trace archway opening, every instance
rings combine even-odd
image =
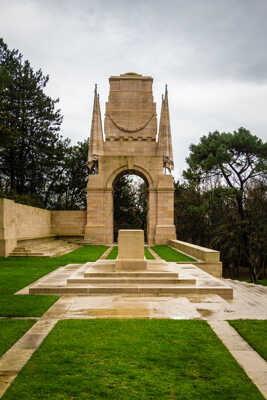
[[[137,174],[133,171],[127,171],[118,175],[113,182],[113,220],[114,242],[117,242],[119,229],[140,229],[144,230],[145,241],[147,241],[147,225],[148,203],[148,183],[144,177]]]

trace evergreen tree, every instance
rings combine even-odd
[[[51,171],[57,167],[58,159],[58,147],[66,146],[59,135],[59,131],[62,120],[61,111],[55,108],[59,99],[53,100],[43,92],[50,77],[43,75],[41,70],[34,72],[28,61],[23,61],[22,55],[16,50],[9,50],[4,41],[0,38],[0,172],[2,189],[6,194],[17,195],[28,195],[37,199],[40,205],[44,205],[46,187],[49,180]]]
[[[87,140],[77,143],[77,145],[69,146],[64,150],[64,154],[58,167],[54,172],[54,175],[50,183],[47,207],[55,209],[67,209],[69,210],[86,209],[86,188],[88,177],[87,165],[88,149],[88,142]]]

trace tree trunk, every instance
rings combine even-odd
[[[246,265],[249,269],[249,275],[252,283],[256,283],[257,282],[256,271],[255,266],[250,262],[250,258],[249,239],[246,231],[245,222],[245,215],[243,203],[243,191],[240,192],[242,193],[239,192],[236,197],[241,223],[243,248],[244,248],[244,253],[245,257]]]

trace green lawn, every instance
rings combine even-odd
[[[111,251],[106,258],[107,259],[116,259],[118,255],[118,246],[114,246]]]
[[[0,294],[11,294],[28,285],[43,276],[61,266],[69,264],[81,264],[90,261],[95,261],[105,252],[108,247],[107,246],[97,245],[95,246],[84,246],[73,251],[65,255],[58,257],[8,257],[6,258],[0,257]]]
[[[229,322],[238,332],[251,346],[255,350],[267,361],[267,320],[231,320],[227,322]]]
[[[118,246],[114,246],[111,251],[106,258],[107,259],[116,259],[118,255]],[[144,254],[146,259],[155,259],[154,257],[145,246],[144,249]]]
[[[145,258],[148,259],[155,259],[155,258],[151,253],[147,247],[144,248]]]
[[[0,258],[0,316],[30,316],[37,317],[42,315],[58,298],[57,296],[22,296],[24,295],[13,296],[14,293],[52,271],[60,266],[72,263],[80,264],[89,261],[96,261],[106,250],[108,246],[84,246],[73,251],[65,255],[58,257],[16,257]]]
[[[64,320],[59,322],[44,341],[40,348],[36,351],[3,397],[3,400],[32,399],[59,399],[103,399],[170,400],[174,399],[189,400],[201,399],[210,400],[248,400],[264,399],[263,397],[223,345],[205,321],[188,320],[184,321],[166,320],[97,320]]]
[[[12,346],[27,330],[31,328],[31,326],[37,321],[33,320],[6,320],[2,319],[1,321],[0,319],[0,356]]]
[[[54,304],[59,297],[50,295],[48,296],[26,295],[19,295],[15,296],[11,295],[0,295],[0,317],[39,317],[49,308]]]
[[[158,246],[153,246],[152,249],[163,259],[168,262],[181,262],[185,261],[186,262],[194,261],[196,260],[192,258],[181,253],[177,250],[175,250],[170,247],[166,245],[156,245]]]

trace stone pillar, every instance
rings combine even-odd
[[[156,217],[157,211],[157,195],[156,190],[150,189],[149,190],[148,206],[147,225],[147,239],[148,245],[154,245],[155,243],[155,238],[154,240],[155,235],[155,231],[157,219]]]
[[[172,176],[168,175],[164,175],[160,177],[158,186],[157,195],[157,222],[155,232],[155,244],[167,244],[170,237],[172,241],[176,239],[176,231],[174,223],[174,191],[173,180]]]
[[[104,195],[103,190],[96,190],[92,189],[87,191],[87,220],[85,228],[85,232],[84,239],[92,243],[100,244],[105,243],[105,235],[104,212]]]
[[[114,242],[113,221],[113,193],[112,189],[105,189],[104,194],[104,214],[105,234],[105,243],[107,244],[111,244]]]

